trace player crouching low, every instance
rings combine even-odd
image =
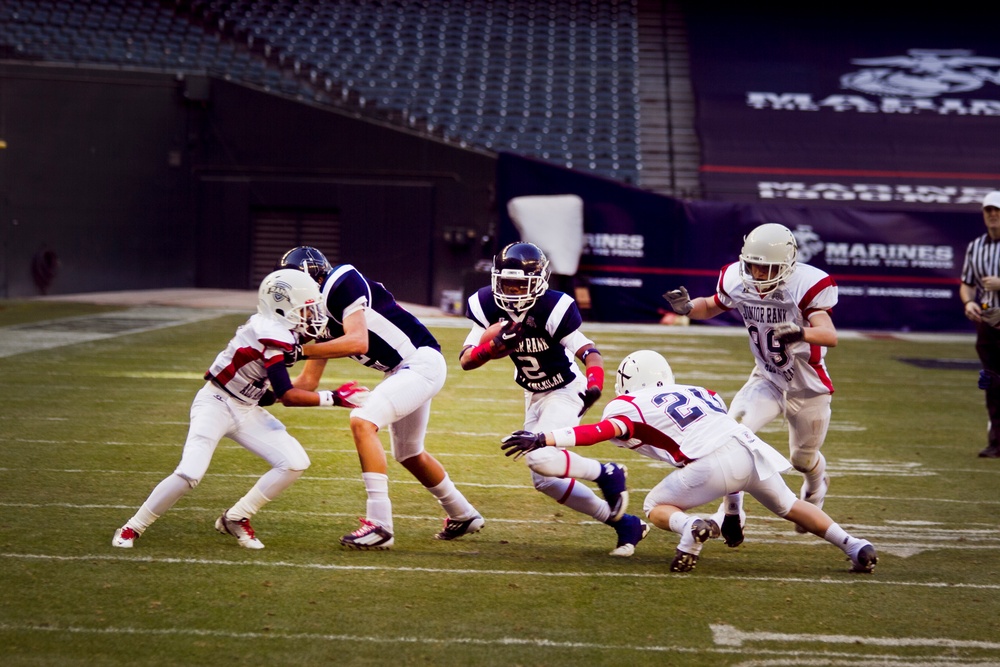
[[[157,485],[135,515],[113,534],[112,547],[132,548],[136,539],[157,519],[200,482],[207,470],[218,442],[225,435],[272,465],[243,498],[216,519],[215,528],[221,533],[235,537],[242,548],[264,549],[250,524],[250,518],[298,479],[311,463],[306,451],[278,420],[262,407],[279,400],[287,407],[311,406],[356,408],[365,402],[369,389],[350,382],[333,391],[309,391],[293,387],[284,362],[284,354],[297,344],[296,335],[314,339],[324,328],[327,320],[322,313],[319,288],[308,275],[291,268],[270,273],[261,283],[258,295],[258,311],[238,329],[226,348],[216,358],[205,375],[206,383],[197,394],[191,407],[189,430],[180,462],[174,472]]]
[[[601,422],[593,425],[569,427],[546,433],[516,432],[503,440],[503,450],[528,452],[549,446],[561,447],[590,445],[608,440],[619,446],[680,468],[655,486],[645,498],[644,511],[655,526],[681,535],[670,571],[685,572],[695,568],[704,541],[720,535],[720,527],[712,520],[689,515],[684,511],[739,491],[746,491],[767,509],[840,548],[850,558],[853,572],[872,573],[877,562],[876,550],[870,542],[849,535],[820,508],[796,497],[780,475],[792,467],[786,458],[728,415],[722,397],[701,387],[675,384],[669,363],[655,351],[641,350],[628,355],[617,369],[616,398],[608,403]]]

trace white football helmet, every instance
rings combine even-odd
[[[627,355],[617,369],[615,388],[616,395],[633,394],[644,388],[652,386],[661,386],[674,384],[674,377],[671,367],[665,358],[657,352],[649,350],[640,350]]]
[[[755,290],[762,294],[769,293],[789,277],[794,270],[797,256],[797,244],[794,236],[788,228],[780,224],[768,223],[757,227],[745,237],[740,259],[739,272],[742,281],[747,290]],[[758,276],[754,275],[753,268],[757,268]]]
[[[281,269],[271,273],[263,279],[258,292],[258,312],[276,319],[287,325],[290,330],[314,339],[319,337],[325,330],[327,319],[323,309],[318,284],[305,272],[295,269]]]

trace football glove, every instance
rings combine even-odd
[[[296,343],[291,351],[284,351],[284,363],[286,367],[292,367],[296,362],[305,358],[302,352],[302,345],[297,343]]]
[[[361,386],[355,381],[351,381],[339,387],[333,391],[333,395],[334,405],[351,409],[361,407],[366,403],[370,395],[370,391],[367,387]]]
[[[981,313],[981,317],[982,321],[991,326],[996,327],[1000,324],[1000,308],[996,307],[991,307],[983,310]]]
[[[276,401],[276,395],[273,390],[267,389],[258,401],[258,406],[265,407],[273,405]]]
[[[529,431],[519,430],[502,439],[501,443],[501,447],[507,457],[514,456],[514,461],[529,452],[546,446],[545,433],[533,433]]]
[[[583,401],[583,406],[578,415],[578,417],[582,417],[584,413],[588,411],[599,399],[602,392],[597,386],[592,386],[585,389],[587,390],[578,394]]]
[[[524,334],[522,323],[518,322],[508,322],[497,334],[490,342],[491,358],[498,359],[509,355],[516,349]]]
[[[781,322],[773,328],[774,335],[776,340],[783,344],[789,344],[802,340],[804,335],[803,328],[793,322]]]
[[[678,289],[666,292],[662,295],[669,303],[674,312],[681,315],[688,315],[693,308],[693,305],[686,287],[682,286]]]

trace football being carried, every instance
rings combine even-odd
[[[480,344],[490,344],[490,358],[499,359],[510,355],[517,347],[523,336],[522,323],[502,320],[500,322],[492,324],[485,330],[480,339]]]

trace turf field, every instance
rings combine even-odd
[[[851,574],[842,552],[813,536],[802,536],[748,498],[747,541],[735,550],[710,541],[693,573],[669,573],[677,537],[655,528],[630,560],[610,558],[614,531],[566,510],[531,489],[525,465],[501,456],[498,439],[521,424],[522,400],[506,360],[466,373],[456,364],[465,326],[433,326],[450,364],[449,380],[435,403],[427,445],[488,521],[482,533],[448,543],[431,539],[443,520],[439,506],[393,461],[390,488],[396,516],[396,546],[388,552],[348,552],[336,544],[364,512],[364,492],[344,410],[270,408],[305,445],[314,462],[303,478],[253,520],[265,550],[247,551],[213,530],[213,521],[266,470],[262,461],[224,440],[204,481],[150,528],[130,552],[110,547],[111,536],[178,461],[191,402],[208,365],[245,317],[230,314],[129,329],[117,312],[74,305],[70,321],[53,321],[59,308],[0,302],[0,423],[3,451],[0,476],[0,661],[4,665],[383,665],[1000,665],[1000,461],[975,457],[985,443],[986,416],[971,337],[866,337],[845,335],[827,359],[836,387],[833,423],[824,448],[833,481],[825,509],[851,533],[872,540],[881,556],[874,576]],[[679,381],[708,386],[730,400],[752,367],[745,339],[704,328],[587,327],[605,355],[609,378],[624,354],[650,347],[669,357]],[[644,494],[670,470],[606,443],[582,452],[629,465],[633,512],[640,512]],[[346,360],[328,365],[326,387],[354,378],[376,384],[378,375]],[[761,434],[782,452],[788,447],[783,424],[774,424]],[[4,354],[5,341],[35,341],[38,347]],[[59,336],[81,330],[101,333],[85,343]],[[598,419],[603,399],[584,420]],[[796,491],[800,478],[786,477]]]

